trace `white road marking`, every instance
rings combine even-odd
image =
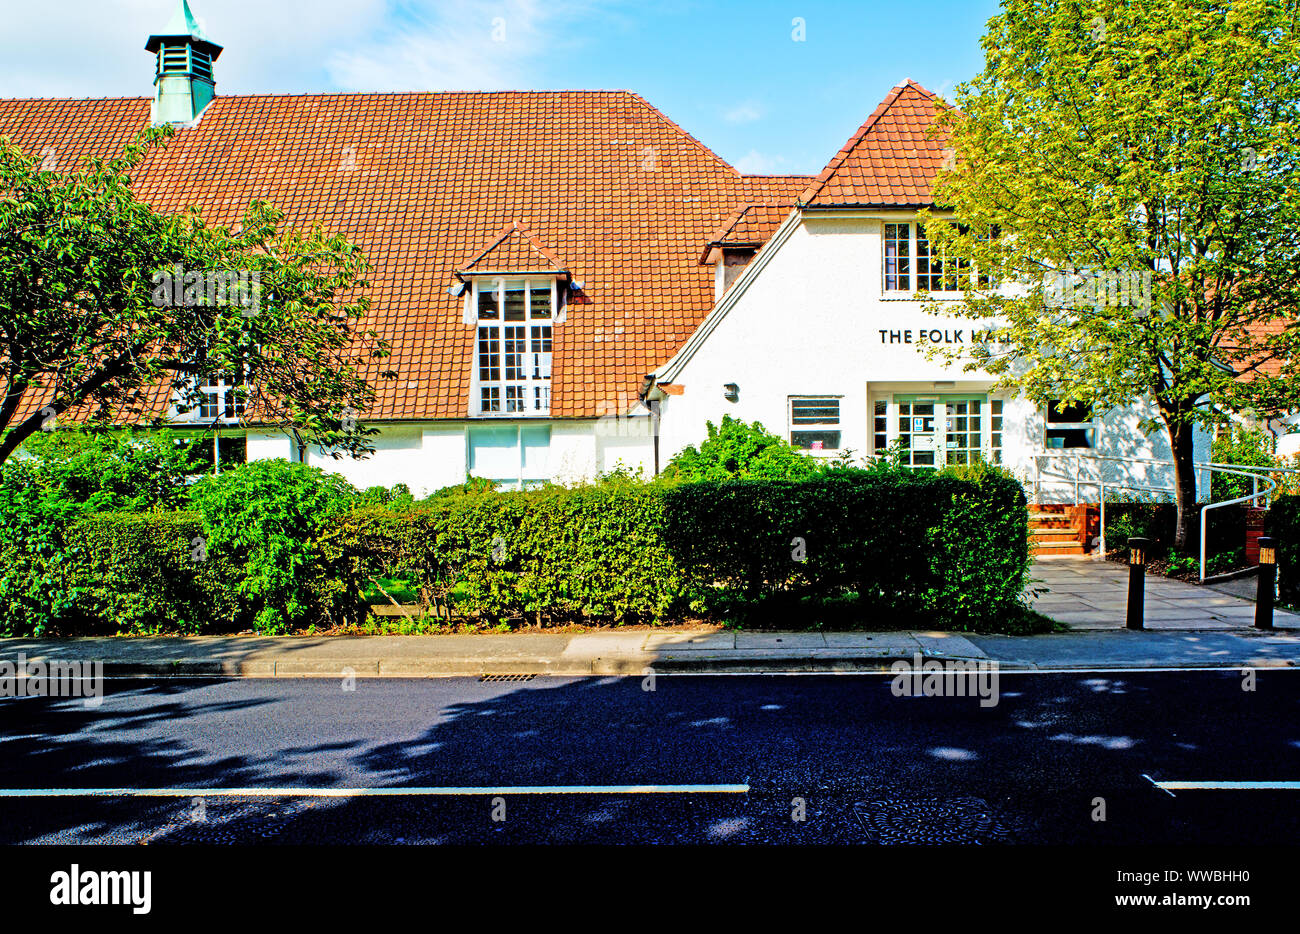
[[[355,797],[527,795],[563,794],[745,794],[749,792],[748,784],[704,784],[651,785],[501,786],[458,787],[454,786],[320,788],[302,787],[190,788],[82,788],[0,789],[1,798],[83,797],[292,797],[346,798]]]
[[[1300,781],[1179,781],[1158,781],[1144,775],[1155,786],[1171,794],[1174,791],[1211,790],[1270,790],[1275,791],[1300,790]]]

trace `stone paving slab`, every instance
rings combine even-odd
[[[1129,570],[1127,566],[1086,556],[1060,556],[1035,560],[1030,572],[1031,581],[1026,590],[1031,606],[1039,612],[1074,629],[1087,630],[1124,629],[1127,612]],[[1255,603],[1219,589],[1148,575],[1145,582],[1144,623],[1148,628],[1166,630],[1201,630],[1254,629]],[[1275,609],[1274,626],[1280,630],[1300,630],[1300,615]]]

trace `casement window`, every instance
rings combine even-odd
[[[1081,403],[1071,403],[1058,400],[1050,400],[1046,408],[1046,423],[1044,444],[1046,449],[1090,449],[1096,446],[1098,422],[1091,406]]]
[[[536,415],[549,413],[555,294],[555,282],[551,280],[518,280],[493,279],[474,282],[473,300],[477,315],[476,366],[478,415]]]
[[[480,425],[471,426],[468,431],[468,471],[471,476],[492,480],[501,489],[519,489],[542,485],[549,475],[549,456],[551,429],[549,425],[503,424]]]
[[[200,396],[199,419],[203,421],[236,421],[244,415],[245,406],[236,389],[242,385],[242,379],[235,373],[221,373],[200,378],[198,389]]]
[[[791,397],[789,401],[790,411],[790,442],[793,446],[812,451],[831,451],[840,449],[840,401],[839,397],[817,396]]]
[[[887,223],[883,225],[882,255],[883,259],[882,286],[884,291],[905,293],[924,292],[938,293],[963,291],[970,287],[971,268],[968,260],[946,257],[928,238],[924,224],[919,223]],[[993,288],[994,282],[990,276],[981,274],[977,278],[977,286],[982,289]]]

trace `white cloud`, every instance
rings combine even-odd
[[[784,174],[790,172],[790,162],[786,157],[779,155],[770,155],[751,149],[748,153],[734,163],[735,168],[743,174]]]
[[[190,0],[191,8],[210,38],[225,47],[215,67],[219,93],[296,93],[335,90],[414,90],[524,88],[539,86],[547,55],[577,46],[569,26],[608,0],[498,0],[315,0],[310,4],[272,0]],[[5,12],[5,28],[0,34],[0,97],[54,96],[85,97],[152,95],[153,64],[143,47],[148,36],[168,23],[180,0],[60,0],[56,3],[11,2]]]
[[[724,112],[723,119],[727,122],[733,124],[743,124],[755,121],[762,117],[762,112],[756,101],[747,100]]]

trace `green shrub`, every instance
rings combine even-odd
[[[85,544],[69,530],[80,517],[104,510],[172,508],[182,499],[190,447],[166,432],[138,433],[129,431],[91,432],[59,431],[38,433],[27,440],[0,470],[0,635],[42,635],[62,632],[77,624],[78,604],[90,581],[78,571]]]
[[[326,524],[352,506],[356,493],[341,477],[307,466],[280,460],[257,460],[220,474],[206,477],[189,489],[189,500],[202,517],[208,552],[230,562],[237,571],[233,585],[237,598],[237,619],[264,633],[278,633],[313,622],[342,623],[354,621],[363,611],[364,604],[343,552],[321,536]]]
[[[1130,537],[1142,537],[1151,540],[1156,547],[1153,553],[1160,553],[1173,548],[1176,519],[1176,506],[1171,502],[1146,501],[1106,502],[1106,546],[1109,553],[1126,550]],[[1207,564],[1212,556],[1232,554],[1244,547],[1246,528],[1246,506],[1240,504],[1213,509],[1208,515]],[[1193,517],[1193,532],[1192,553],[1199,555],[1200,521],[1198,504],[1197,515]]]
[[[682,576],[662,543],[662,498],[658,486],[627,483],[590,485],[571,489],[551,487],[525,492],[444,494],[403,513],[384,509],[359,510],[344,518],[333,536],[353,559],[356,573],[366,579],[383,575],[415,575],[426,601],[448,615],[479,616],[487,619],[570,620],[597,618],[615,621],[663,619],[678,606],[685,589]]]
[[[707,439],[697,448],[690,445],[674,456],[664,471],[665,479],[686,481],[716,481],[735,478],[756,478],[794,480],[812,477],[819,469],[815,459],[802,453],[783,439],[769,432],[758,422],[751,424],[724,415],[720,426],[707,422]]]
[[[193,473],[190,462],[193,443],[178,438],[168,431],[141,432],[125,429],[106,431],[61,430],[37,433],[27,439],[3,469],[6,475],[20,471],[23,483],[39,483],[60,499],[84,505],[87,511],[138,510],[151,508],[174,509],[181,505],[188,476]]]
[[[1266,534],[1275,538],[1279,597],[1286,604],[1292,606],[1300,605],[1300,495],[1290,494],[1276,497],[1265,517],[1264,528]]]

